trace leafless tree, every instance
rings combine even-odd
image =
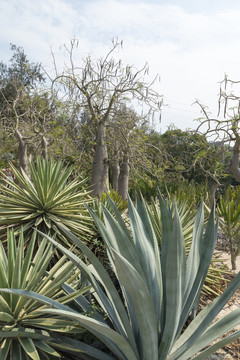
[[[212,118],[207,107],[202,105],[198,100],[197,103],[200,107],[204,117],[200,120],[200,124],[197,129],[197,131],[202,133],[208,137],[212,141],[221,143],[224,151],[224,145],[228,145],[229,148],[232,148],[232,156],[229,168],[229,171],[236,180],[240,182],[240,170],[239,166],[240,146],[240,81],[234,81],[225,76],[224,80],[220,84],[220,91],[218,101],[218,113],[216,118]]]
[[[62,85],[65,91],[67,90],[73,101],[76,101],[83,110],[87,108],[90,115],[89,120],[89,124],[95,128],[95,143],[94,158],[92,166],[91,180],[93,192],[96,196],[101,196],[102,192],[107,190],[109,178],[109,162],[106,131],[111,119],[114,118],[115,111],[127,102],[134,101],[138,104],[144,105],[149,116],[155,112],[161,110],[162,98],[154,89],[153,85],[158,76],[150,83],[145,82],[144,78],[148,73],[148,67],[147,63],[140,71],[131,66],[123,66],[121,60],[116,59],[114,55],[122,46],[122,42],[114,40],[111,48],[105,56],[96,61],[89,57],[81,61],[79,66],[75,65],[74,52],[78,46],[78,42],[73,39],[69,48],[65,47],[69,55],[70,65],[66,67],[63,73],[57,75],[53,82],[53,85],[59,84]]]
[[[25,95],[23,89],[21,88],[15,90],[15,99],[5,99],[3,93],[1,93],[3,101],[1,108],[0,115],[1,126],[10,134],[14,135],[17,141],[18,155],[20,168],[29,176],[29,160],[28,147],[34,148],[41,147],[42,156],[47,160],[47,152],[48,142],[46,137],[47,131],[46,125],[52,114],[47,112],[45,108],[40,108],[35,102],[34,95]]]

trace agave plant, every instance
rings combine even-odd
[[[70,339],[66,345],[65,333],[83,333],[83,329],[75,322],[69,323],[69,320],[62,318],[60,319],[39,311],[44,308],[44,304],[38,301],[29,299],[18,294],[12,295],[2,292],[0,296],[0,360],[10,359],[35,359],[33,360],[58,358],[62,357],[56,349],[62,348],[58,345],[59,341],[64,350],[64,344],[68,349],[73,351],[74,347]],[[66,256],[62,257],[48,272],[48,269],[53,253],[52,245],[44,239],[35,253],[36,232],[34,232],[28,244],[27,251],[24,253],[24,242],[23,231],[16,240],[13,231],[8,233],[7,245],[7,251],[0,242],[0,288],[6,288],[25,289],[19,291],[38,292],[40,297],[48,297],[51,304],[55,302],[65,310],[64,304],[68,304],[85,292],[89,290],[89,287],[83,286],[69,294],[63,291],[63,286],[70,286],[78,275],[72,262],[66,260]],[[64,283],[68,281],[70,284]]]
[[[24,172],[20,173],[12,164],[11,168],[15,178],[15,182],[11,181],[3,172],[2,174],[5,185],[0,186],[0,225],[3,225],[2,230],[6,227],[13,226],[17,231],[22,226],[25,233],[32,232],[33,226],[44,232],[49,232],[53,235],[55,232],[59,233],[58,223],[66,227],[77,236],[86,238],[94,234],[89,225],[93,223],[84,204],[89,204],[91,201],[86,188],[86,179],[82,180],[78,178],[74,180],[69,180],[71,173],[71,169],[64,168],[61,161],[55,162],[52,160],[48,161],[38,158],[35,165],[31,162],[30,167],[31,179]],[[60,234],[58,234],[58,240],[63,240]]]
[[[158,244],[146,206],[138,200],[135,208],[130,198],[128,202],[131,228],[127,227],[116,207],[112,203],[112,208],[115,214],[115,219],[107,210],[103,210],[105,225],[93,212],[92,214],[98,226],[107,248],[110,263],[121,288],[120,294],[102,264],[83,242],[67,231],[66,233],[88,258],[90,265],[86,265],[80,258],[48,236],[48,240],[56,246],[77,266],[86,273],[95,291],[93,293],[97,302],[107,315],[106,319],[91,318],[72,310],[64,310],[54,304],[55,309],[50,308],[43,310],[49,314],[64,317],[78,322],[102,341],[112,353],[105,359],[136,360],[186,360],[192,357],[196,360],[204,359],[221,347],[240,337],[240,330],[236,330],[222,338],[221,337],[240,324],[240,309],[235,310],[220,320],[216,320],[216,316],[231,297],[240,284],[240,272],[234,279],[228,287],[225,292],[208,305],[188,324],[190,316],[199,300],[200,294],[212,256],[217,235],[217,227],[213,208],[204,234],[204,213],[202,203],[196,216],[191,247],[187,257],[181,224],[176,207],[174,219],[165,202],[160,198],[162,225],[162,249],[160,255]],[[6,290],[15,295],[17,290]],[[26,294],[38,299],[38,295]]]
[[[175,199],[174,202],[171,198],[168,202],[168,207],[174,218],[175,209],[177,204],[178,213],[182,227],[183,234],[185,243],[186,252],[187,256],[190,250],[194,226],[194,220],[197,213],[197,209],[193,206],[190,207],[186,201]],[[215,296],[220,294],[223,289],[223,274],[226,274],[226,271],[217,265],[222,262],[213,254],[212,263],[209,267],[205,282],[203,286],[203,290],[204,294],[211,296]],[[142,200],[145,204],[148,210],[155,234],[157,238],[161,249],[162,233],[161,211],[158,205],[156,200],[152,199],[151,203],[149,206],[142,197]]]
[[[94,198],[91,207],[92,209],[103,222],[104,218],[103,208],[107,209],[110,212],[114,215],[112,209],[111,202],[113,201],[122,215],[127,208],[127,201],[123,201],[121,195],[116,191],[112,189],[107,192],[101,195],[100,199]],[[101,237],[98,230],[97,226],[94,222],[93,228],[96,233],[95,238],[89,243],[89,247],[97,256],[103,262],[107,265],[108,261],[106,254],[106,248],[104,242]]]
[[[186,247],[190,247],[191,243],[193,230],[195,217],[196,217],[197,211],[193,206],[190,207],[186,201],[182,200],[179,201],[178,199],[174,197],[174,201],[170,198],[168,205],[169,209],[174,217],[175,205],[177,205],[178,213],[181,223],[184,237],[185,241]],[[145,201],[142,196],[142,200],[147,208],[153,225],[154,230],[159,242],[160,246],[161,246],[162,233],[161,212],[157,199],[151,199],[151,203],[149,206]]]
[[[107,192],[102,194],[100,198],[101,199],[94,198],[93,203],[91,207],[98,216],[100,219],[104,220],[103,210],[103,206],[105,208],[114,215],[113,211],[112,213],[112,209],[111,202],[113,201],[121,214],[127,209],[127,201],[122,201],[122,196],[118,194],[118,192],[112,189]]]

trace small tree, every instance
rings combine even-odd
[[[83,110],[88,109],[89,115],[89,125],[94,126],[95,140],[95,145],[92,168],[91,178],[92,188],[95,195],[100,196],[107,189],[109,178],[109,161],[106,134],[107,128],[111,120],[126,101],[135,100],[141,105],[145,105],[146,111],[150,116],[154,111],[160,110],[162,103],[162,97],[154,90],[153,85],[157,77],[150,83],[144,82],[144,77],[148,72],[148,67],[146,64],[141,70],[137,70],[132,66],[122,66],[122,62],[112,55],[121,48],[123,42],[113,41],[112,47],[105,57],[101,58],[95,62],[90,56],[83,60],[81,66],[75,66],[73,59],[74,51],[78,44],[75,40],[71,42],[70,49],[66,47],[70,58],[70,66],[66,68],[63,74],[57,75],[53,83],[57,82],[67,88],[71,97],[72,101],[76,101]]]
[[[224,197],[220,196],[218,207],[218,211],[221,217],[220,225],[223,231],[227,237],[228,249],[230,253],[231,257],[231,261],[232,269],[236,271],[236,259],[240,252],[240,242],[239,238],[240,224],[240,206],[239,202],[240,196],[240,188],[239,186],[234,190],[230,188],[232,187],[228,187]]]
[[[228,170],[231,175],[240,183],[240,168],[239,164],[240,148],[240,95],[239,88],[240,82],[231,80],[226,75],[224,79],[220,84],[220,91],[218,101],[218,105],[219,103],[217,118],[212,118],[208,112],[207,106],[202,105],[198,100],[197,103],[200,107],[204,117],[200,119],[200,124],[197,129],[199,133],[203,128],[207,128],[201,132],[214,142],[222,143],[222,157],[223,159],[225,150],[233,152],[232,153],[231,159]],[[223,119],[219,119],[221,114],[223,114]]]
[[[141,136],[139,131],[143,118],[141,117],[132,109],[122,106],[115,114],[109,125],[107,137],[107,141],[113,149],[112,148],[113,157],[110,156],[110,161],[112,168],[112,183],[113,189],[117,191],[122,197],[123,201],[127,200],[130,171],[134,164],[138,152],[142,152],[142,157],[144,157],[144,152],[146,149],[141,148],[140,142]]]
[[[41,135],[41,143],[43,147],[42,152],[46,159],[46,138],[43,130],[45,126],[47,116],[49,116],[49,111],[47,109],[49,102],[45,93],[41,93],[38,88],[45,80],[42,73],[40,64],[30,63],[22,48],[11,44],[11,49],[14,53],[7,65],[2,62],[0,64],[0,108],[1,130],[14,135],[17,142],[19,161],[21,168],[29,175],[28,159],[27,148],[33,138],[37,136]]]

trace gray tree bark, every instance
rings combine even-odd
[[[46,139],[44,135],[43,135],[41,140],[42,156],[44,160],[47,160],[48,158],[48,144]]]
[[[120,171],[118,185],[118,193],[122,196],[122,200],[124,201],[127,200],[128,191],[129,173],[130,168],[129,165],[129,161],[128,150],[126,147],[124,150],[123,156],[123,160],[120,166]]]
[[[29,166],[29,162],[27,152],[27,144],[26,140],[17,129],[15,133],[18,141],[18,153],[20,166],[23,171],[29,176],[30,176]]]
[[[118,191],[118,183],[120,171],[119,162],[119,152],[117,146],[117,144],[115,144],[114,151],[113,163],[112,168],[113,177],[112,180],[112,184],[113,190]]]
[[[94,159],[92,168],[91,181],[92,189],[94,195],[100,197],[102,193],[107,191],[109,183],[108,177],[109,173],[109,164],[107,148],[106,141],[106,127],[105,122],[100,122],[98,126],[96,140],[96,145]]]
[[[210,193],[210,202],[211,208],[215,202],[216,195],[216,191],[217,189],[220,185],[219,183],[215,183],[211,186]]]
[[[237,138],[235,142],[233,150],[233,154],[231,162],[229,169],[231,174],[233,175],[236,180],[240,182],[240,175],[239,162],[240,148],[239,150],[240,144],[240,139]]]

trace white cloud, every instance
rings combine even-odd
[[[20,2],[17,0],[12,0],[10,1],[0,0],[1,18],[1,23],[5,31],[0,33],[0,42],[7,41],[24,47],[26,51],[30,50],[36,57],[46,56],[47,51],[49,54],[49,46],[52,44],[57,44],[59,45],[69,40],[74,33],[74,27],[77,19],[75,17],[76,14],[71,7],[67,3],[60,0],[42,1],[37,2],[29,0],[23,0]]]

